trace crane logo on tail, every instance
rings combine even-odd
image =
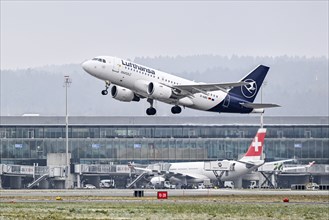
[[[248,83],[248,84],[241,87],[241,91],[244,97],[248,98],[252,98],[257,92],[257,86],[256,81],[255,81],[252,79],[247,79],[243,81],[247,83]]]

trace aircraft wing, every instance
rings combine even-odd
[[[282,171],[293,170],[302,169],[306,169],[314,165],[315,161],[310,162],[308,165],[293,167],[284,167],[283,166]]]
[[[209,177],[199,174],[193,173],[182,173],[167,171],[162,171],[164,172],[160,172],[160,173],[165,175],[167,179],[168,178],[173,177],[180,179],[178,178],[182,178],[199,179],[209,179]]]
[[[164,170],[156,170],[145,168],[138,167],[134,166],[133,169],[138,170],[140,170],[144,172],[152,173],[160,175],[164,175],[167,178],[173,177],[180,178],[200,179],[209,179],[208,177],[200,174],[192,173],[186,173],[176,172]]]
[[[269,164],[276,165],[281,164],[287,162],[297,162],[297,159],[293,158],[295,159],[288,159],[276,161],[269,162],[265,162],[264,165],[271,165]]]
[[[200,179],[209,179],[208,177],[200,174],[192,173],[182,173],[169,171],[163,170],[156,170],[145,168],[138,167],[131,163],[128,163],[128,165],[130,168],[131,169],[138,170],[149,173],[154,173],[160,175],[165,175],[167,179],[168,178],[172,177],[181,178]]]
[[[225,92],[227,92],[227,90],[232,88],[241,86],[249,84],[250,83],[242,82],[234,82],[232,83],[220,83],[206,84],[202,84],[182,85],[176,85],[172,87],[176,89],[176,90],[180,90],[184,95],[184,93],[189,94],[202,93],[206,94],[206,92],[212,91],[216,91],[221,90]]]

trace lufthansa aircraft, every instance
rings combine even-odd
[[[99,56],[83,62],[82,66],[85,71],[91,75],[101,80],[105,81],[105,90],[102,90],[102,95],[107,95],[109,86],[112,82],[111,94],[113,98],[123,102],[139,101],[145,97],[150,104],[150,108],[146,110],[147,115],[156,115],[156,110],[153,106],[153,100],[164,102],[173,106],[171,110],[172,114],[178,114],[182,111],[181,106],[204,111],[234,113],[260,113],[264,112],[264,108],[275,107],[279,106],[275,104],[253,103],[258,92],[270,67],[260,65],[238,82],[228,83],[198,83],[173,75],[125,60],[119,58],[107,56]]]

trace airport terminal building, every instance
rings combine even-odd
[[[158,162],[205,161],[228,159],[238,159],[247,149],[260,126],[260,117],[252,116],[229,116],[190,117],[79,117],[75,116],[69,117],[69,126],[68,130],[70,161],[71,166],[79,164],[127,165],[131,160],[136,163],[147,164]],[[23,116],[1,116],[0,121],[0,164],[30,166],[34,164],[41,166],[48,166],[47,157],[52,154],[66,153],[66,142],[65,117]],[[329,117],[268,116],[264,116],[264,126],[267,130],[264,149],[267,161],[296,158],[303,164],[314,160],[318,164],[329,164]]]

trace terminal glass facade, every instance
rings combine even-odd
[[[192,161],[226,159],[238,159],[248,148],[258,128],[256,125],[128,125],[69,125],[69,151],[72,155],[72,163],[126,163],[131,160],[140,163],[150,163],[158,161],[170,162],[179,161]],[[32,164],[35,162],[46,163],[47,153],[65,153],[65,125],[0,125],[0,164]],[[329,163],[329,129],[327,124],[317,125],[295,125],[265,125],[267,132],[265,143],[265,154],[268,161],[286,158],[297,158],[307,162],[314,160],[318,163]]]

